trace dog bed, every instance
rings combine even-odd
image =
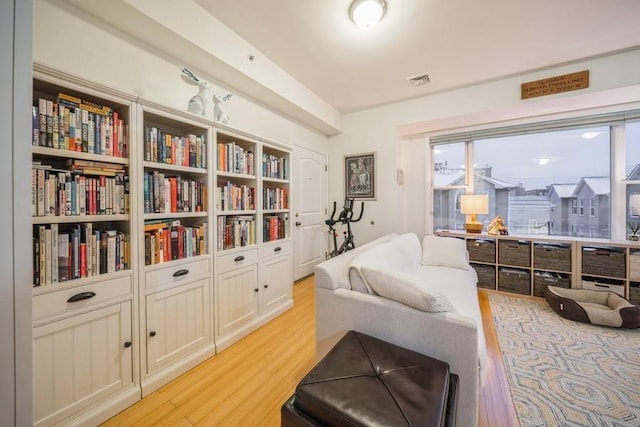
[[[545,292],[545,299],[551,308],[562,317],[571,320],[592,324],[612,327],[633,328],[640,328],[640,308],[614,292],[606,291],[598,291],[583,289],[570,289],[548,286]]]

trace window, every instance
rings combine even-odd
[[[628,203],[627,205],[629,210],[628,213],[629,216],[635,218],[640,217],[640,193],[631,193],[628,197]]]
[[[581,125],[555,128],[551,125],[524,131],[516,127],[513,131],[498,128],[494,137],[489,130],[469,134],[468,139],[453,137],[451,144],[443,137],[432,138],[434,229],[453,229],[460,220],[455,221],[459,206],[458,201],[445,194],[449,192],[484,194],[489,195],[489,213],[478,218],[486,226],[497,214],[503,217],[511,234],[541,234],[565,236],[588,233],[598,238],[611,238],[610,194],[611,190],[611,159],[613,124],[601,123],[592,126],[585,121]],[[598,224],[593,231],[590,217],[597,218]],[[640,168],[638,168],[638,184],[640,188]],[[448,199],[451,207],[442,206]]]

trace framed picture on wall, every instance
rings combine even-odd
[[[376,200],[376,153],[372,152],[345,156],[344,164],[345,170],[345,197],[350,198],[364,200]]]

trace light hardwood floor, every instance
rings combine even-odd
[[[293,392],[296,385],[316,362],[315,333],[315,305],[313,276],[294,284],[294,307],[268,324],[151,394],[103,424],[109,426],[280,426],[280,406]],[[489,356],[488,376],[480,397],[479,427],[506,427],[519,425],[514,411],[495,333],[486,291],[479,291],[480,303]]]

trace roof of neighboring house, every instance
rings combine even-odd
[[[495,186],[496,189],[503,189],[514,188],[518,185],[490,177],[484,176],[478,176],[482,179],[486,181]]]
[[[640,163],[633,168],[631,172],[627,175],[626,180],[640,180]]]
[[[443,187],[453,185],[464,185],[464,174],[453,172],[443,173],[439,172],[435,172],[433,176],[434,180],[433,187]],[[461,180],[463,181],[460,184],[455,182]]]
[[[552,184],[551,186],[551,190],[556,192],[557,193],[559,198],[566,198],[575,197],[574,192],[577,186],[577,184]]]
[[[606,195],[610,193],[610,177],[583,177],[577,185],[572,195],[577,195],[581,190],[584,185],[587,185],[595,195]]]
[[[434,187],[440,187],[452,185],[464,185],[464,174],[456,173],[442,173],[436,172],[434,175]],[[497,189],[508,189],[517,187],[517,185],[501,180],[484,175],[476,173],[475,177],[483,180],[491,184]]]

